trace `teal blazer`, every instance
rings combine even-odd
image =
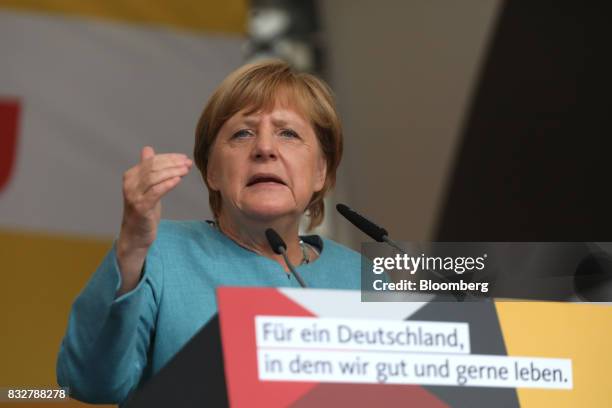
[[[84,402],[99,403],[121,403],[139,386],[162,368],[181,348],[217,311],[215,289],[220,286],[300,287],[295,279],[289,278],[280,264],[238,245],[209,223],[202,221],[162,221],[159,226],[157,239],[148,251],[141,280],[135,289],[119,297],[115,295],[122,282],[117,262],[115,245],[108,253],[72,306],[67,329],[60,348],[56,367],[58,384],[70,388],[71,396]],[[320,257],[311,263],[296,267],[309,288],[360,289],[360,255],[336,242],[316,236],[304,237],[310,243],[320,248]]]

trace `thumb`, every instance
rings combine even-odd
[[[154,149],[150,146],[146,146],[142,148],[141,153],[141,162],[145,160],[154,156],[156,154],[155,153]]]

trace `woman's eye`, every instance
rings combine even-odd
[[[281,135],[288,138],[299,138],[299,135],[294,131],[290,129],[284,129],[281,131]]]
[[[233,134],[232,137],[233,139],[237,139],[247,137],[251,135],[252,134],[250,130],[244,129],[242,129]]]

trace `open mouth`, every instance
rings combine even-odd
[[[247,183],[247,187],[249,187],[257,184],[266,183],[273,183],[281,185],[286,185],[286,183],[279,177],[272,174],[257,174],[259,175],[255,175],[249,179]]]

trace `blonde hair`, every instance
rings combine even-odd
[[[314,130],[327,165],[326,178],[323,188],[319,191],[314,193],[306,209],[310,218],[309,229],[319,226],[324,217],[324,196],[335,185],[337,168],[341,160],[343,145],[342,129],[332,92],[327,84],[311,74],[297,72],[286,63],[279,60],[269,60],[245,65],[230,74],[215,91],[206,105],[196,127],[194,153],[195,162],[208,189],[210,206],[214,216],[218,219],[222,206],[222,199],[220,193],[209,186],[207,179],[207,168],[211,149],[223,124],[235,114],[244,109],[249,109],[249,113],[272,108],[281,92],[287,92],[291,102],[295,103],[311,124]]]

